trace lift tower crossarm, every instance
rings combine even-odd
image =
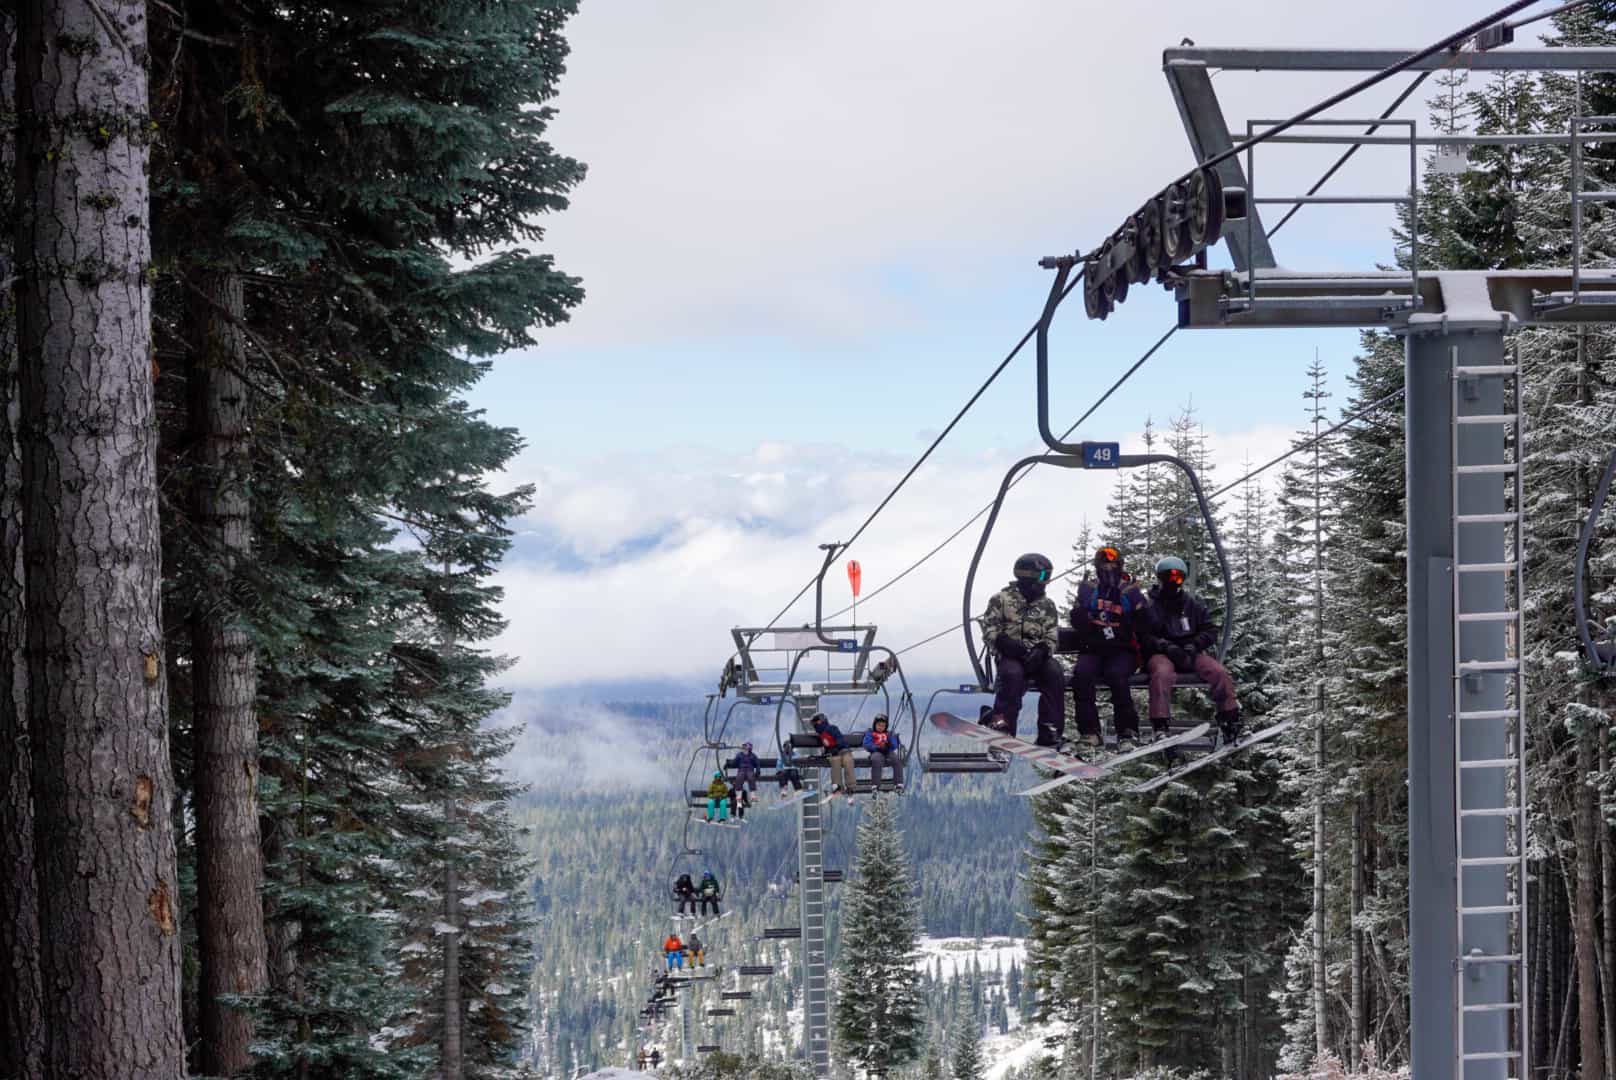
[[[1361,50],[1277,48],[1226,48],[1193,46],[1166,48],[1163,53],[1164,70],[1183,65],[1239,71],[1350,72],[1377,71],[1406,59],[1415,49]],[[1616,71],[1616,47],[1588,47],[1576,48],[1507,49],[1483,52],[1441,52],[1410,64],[1407,71],[1438,71],[1457,64],[1469,71]]]

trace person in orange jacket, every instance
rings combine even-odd
[[[677,934],[670,934],[663,944],[667,970],[682,970],[683,964],[683,945]]]

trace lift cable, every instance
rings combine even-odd
[[[966,414],[1004,371],[1036,333],[1038,324],[1034,323],[1021,338],[896,484],[859,526],[848,540],[841,544],[838,554],[845,553],[901,490]],[[812,588],[818,578],[817,574],[811,576],[799,591],[765,626],[764,630],[773,629],[781,617]],[[1084,272],[1080,269],[1061,295],[1063,299],[1083,280]]]
[[[1235,145],[1203,162],[1179,179],[1188,180],[1201,170],[1214,167],[1320,114],[1441,51],[1460,47],[1479,32],[1543,0],[1513,0],[1493,14],[1361,80],[1262,132]],[[850,548],[999,376],[1036,332],[1036,324],[1028,330],[938,436],[842,546],[842,552]],[[774,628],[780,618],[813,587],[818,575],[810,578],[798,592],[766,625],[765,630]],[[1083,280],[1084,272],[1081,268],[1059,297],[1063,299]]]
[[[1176,333],[1178,328],[1175,324],[1167,331],[1081,416],[1062,434],[1062,441],[1070,437],[1077,428],[1087,420]],[[866,604],[923,565],[940,552],[991,509],[993,504],[991,500],[939,544],[894,577],[862,598],[860,602]],[[833,619],[852,610],[853,605],[849,605],[826,617]],[[1012,481],[1012,488],[1032,473],[1030,468]]]
[[[1348,426],[1368,417],[1388,404],[1402,397],[1405,391],[1401,388],[1387,394],[1343,419],[1333,426],[1295,445],[1288,450],[1209,494],[1206,499],[1210,503],[1287,459],[1312,447]],[[902,655],[961,629],[961,622],[896,651],[896,655]],[[1076,564],[1051,577],[1050,582],[1061,580],[1086,567],[1086,564]],[[1163,524],[1198,514],[1199,509],[1191,509],[1163,519]]]
[[[1536,22],[1569,12],[1589,4],[1593,0],[1571,0],[1547,11],[1511,22],[1507,24],[1511,30],[1518,29]]]

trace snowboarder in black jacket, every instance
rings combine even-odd
[[[1069,618],[1079,637],[1079,653],[1074,664],[1072,679],[1077,723],[1083,745],[1096,748],[1101,740],[1096,697],[1098,685],[1102,680],[1111,692],[1115,732],[1121,749],[1130,749],[1140,734],[1129,678],[1139,665],[1138,627],[1150,602],[1124,571],[1122,556],[1116,547],[1100,547],[1094,557],[1095,576],[1081,582]]]
[[[1237,740],[1242,728],[1239,704],[1232,678],[1214,654],[1219,628],[1203,605],[1185,587],[1188,566],[1179,558],[1166,557],[1156,564],[1157,585],[1151,587],[1149,607],[1141,624],[1141,643],[1146,656],[1146,669],[1150,676],[1149,715],[1153,727],[1163,731],[1170,720],[1172,695],[1178,673],[1193,674],[1207,683],[1217,711],[1217,720],[1225,744]]]

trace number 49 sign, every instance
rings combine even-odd
[[[1119,443],[1109,442],[1090,442],[1086,441],[1081,444],[1085,469],[1118,469]]]

